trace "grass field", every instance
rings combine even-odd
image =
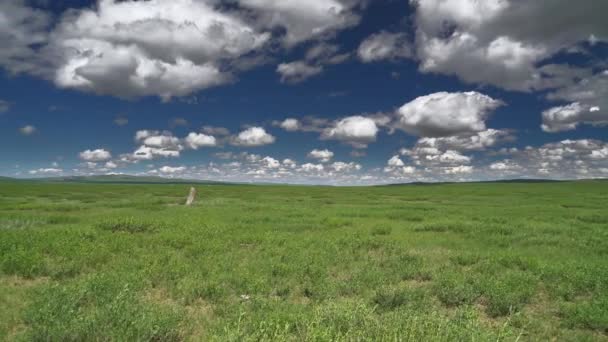
[[[558,183],[494,183],[344,188],[318,187],[197,185],[201,197],[193,208],[183,207],[188,185],[143,185],[12,182],[0,182],[0,340],[69,341],[120,340],[195,341],[291,340],[518,341],[608,341],[608,182],[586,181]]]

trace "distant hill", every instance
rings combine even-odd
[[[495,180],[481,181],[459,182],[422,182],[400,183],[395,183],[383,185],[380,186],[391,186],[414,185],[418,186],[431,185],[454,184],[473,184],[496,183],[555,183],[562,182],[583,181],[587,180],[563,180],[541,179],[529,179],[526,178],[522,179],[515,179]],[[590,181],[601,181],[606,179],[587,179]]]
[[[140,184],[229,184],[229,183],[201,180],[177,179],[173,179],[154,176],[143,176],[121,175],[98,175],[94,176],[77,176],[55,177],[32,179],[31,180],[45,182],[62,182],[85,183],[117,183]]]

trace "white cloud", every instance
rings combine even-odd
[[[398,155],[396,155],[394,156],[388,160],[387,165],[387,166],[392,167],[401,167],[405,165],[403,161],[400,159]]]
[[[436,155],[426,155],[426,159],[430,161],[438,161],[445,164],[452,164],[469,163],[471,160],[471,158],[460,153],[452,150],[448,150],[443,153]]]
[[[357,171],[361,169],[362,167],[360,164],[352,162],[348,163],[344,162],[339,162],[339,161],[333,163],[329,165],[329,168],[336,172],[348,172]]]
[[[384,60],[393,60],[401,58],[407,58],[412,57],[413,53],[411,45],[404,33],[391,33],[383,31],[372,35],[364,40],[360,45],[357,52],[360,60],[366,63]]]
[[[145,146],[156,148],[161,148],[181,150],[180,139],[176,137],[169,135],[153,135],[147,137],[142,141]]]
[[[280,167],[281,165],[281,163],[277,160],[271,157],[268,156],[264,158],[263,157],[262,162],[266,168],[275,169]]]
[[[602,141],[589,139],[581,139],[579,140],[564,140],[557,142],[545,144],[539,147],[535,147],[529,146],[522,150],[514,151],[511,155],[511,161],[521,166],[521,173],[535,177],[549,177],[557,179],[565,179],[580,178],[581,176],[590,177],[594,175],[598,177],[601,169],[608,166],[608,143]]]
[[[285,167],[289,168],[293,168],[297,167],[297,163],[293,160],[288,158],[286,159],[284,159],[282,163]]]
[[[33,134],[38,131],[37,130],[36,127],[35,127],[31,125],[28,125],[21,127],[19,130],[21,134],[28,136]]]
[[[50,46],[61,57],[54,80],[58,86],[123,97],[158,95],[166,100],[174,96],[183,96],[199,90],[227,82],[233,77],[220,69],[220,60],[235,59],[264,45],[270,38],[269,33],[260,33],[237,17],[217,10],[205,2],[185,0],[164,1],[160,0],[142,1],[125,1],[101,0],[95,9],[82,9],[65,16],[53,33]]]
[[[352,116],[336,121],[333,126],[325,129],[322,134],[322,139],[329,139],[338,140],[350,144],[356,148],[365,148],[370,143],[375,141],[379,130],[374,120],[370,118],[361,116]]]
[[[486,129],[485,121],[491,113],[503,103],[488,96],[475,92],[452,93],[444,92],[439,92],[417,98],[399,108],[397,114],[399,118],[398,127],[411,134],[428,137],[437,137],[480,132]]]
[[[340,47],[335,44],[329,44],[325,42],[322,42],[313,46],[306,52],[305,56],[305,60],[311,63],[319,65],[332,64],[337,64],[341,63],[345,61],[350,57],[350,53],[340,53]]]
[[[111,161],[109,161],[104,164],[104,166],[105,168],[110,169],[114,169],[118,167],[119,166],[115,163]]]
[[[237,146],[252,146],[250,147],[261,146],[271,144],[275,142],[275,137],[267,133],[264,128],[260,127],[251,127],[241,132],[233,139],[232,143]]]
[[[212,147],[217,145],[216,137],[211,136],[200,133],[191,132],[185,139],[186,146],[192,149],[196,150],[202,147]]]
[[[82,152],[78,153],[81,160],[89,162],[99,162],[106,161],[112,158],[111,154],[109,151],[102,149],[97,149],[93,150],[86,150]]]
[[[33,175],[50,174],[59,174],[63,173],[63,170],[58,168],[41,168],[39,169],[31,170],[30,169],[29,174]]]
[[[296,131],[300,129],[301,128],[301,124],[298,119],[292,118],[288,118],[278,124],[280,127],[287,131]]]
[[[283,0],[279,1],[271,0],[240,0],[240,5],[256,10],[260,15],[257,24],[266,28],[272,28],[281,27],[286,31],[282,41],[288,46],[292,46],[298,43],[315,38],[333,34],[338,30],[351,26],[358,22],[358,17],[352,10],[356,2],[352,1],[322,0]]]
[[[511,160],[502,160],[504,161],[500,161],[492,163],[489,167],[490,169],[495,171],[506,172],[517,171],[521,169],[521,166],[515,162]]]
[[[424,71],[458,76],[462,80],[469,83],[489,84],[511,90],[527,91],[570,84],[576,78],[566,75],[547,75],[542,71],[543,61],[581,42],[587,41],[592,34],[604,41],[608,38],[608,31],[604,23],[605,19],[601,13],[608,11],[608,5],[592,0],[579,1],[574,5],[568,1],[456,0],[409,0],[416,8],[415,18],[416,30],[416,53],[421,62],[420,69]]]
[[[0,40],[2,44],[0,51],[0,66],[4,67],[10,74],[16,74],[24,72],[28,72],[38,75],[42,74],[47,70],[42,70],[42,66],[45,62],[40,54],[37,50],[37,46],[43,45],[47,42],[48,36],[47,31],[48,27],[51,22],[51,16],[43,11],[26,6],[25,1],[21,0],[5,0],[0,2]]]
[[[179,157],[184,147],[183,147],[179,138],[175,137],[169,132],[163,132],[148,130],[141,130],[136,132],[135,137],[135,141],[141,145],[136,150],[133,154],[120,156],[123,161],[128,162],[142,160],[151,160],[160,157]]]
[[[501,143],[515,140],[510,131],[506,130],[487,129],[483,131],[444,137],[423,138],[419,139],[416,145],[418,148],[437,149],[445,150],[449,149],[461,151],[466,150],[483,150]]]
[[[562,106],[557,106],[546,110],[542,113],[543,119],[542,129],[548,132],[555,132],[571,130],[575,129],[579,124],[590,124],[596,126],[602,126],[608,124],[608,70],[605,70],[582,80],[575,84],[563,88],[551,93],[547,96],[549,100],[571,101],[572,103]]]
[[[473,166],[469,166],[461,165],[459,166],[448,167],[444,169],[443,168],[443,172],[448,175],[452,174],[469,174],[473,172]]]
[[[406,166],[402,159],[397,155],[395,155],[388,160],[386,166],[383,170],[385,173],[390,174],[390,178],[394,180],[402,179],[404,177],[409,178],[417,172],[416,168],[412,166]]]
[[[279,64],[276,70],[281,76],[281,82],[288,83],[298,83],[303,81],[309,78],[319,74],[323,72],[323,67],[318,65],[310,65],[305,62],[301,61],[297,61],[295,62],[285,63]]]
[[[162,167],[157,170],[161,173],[166,174],[173,174],[182,173],[187,170],[187,168],[183,166],[178,167],[164,166]]]
[[[324,168],[323,164],[319,164],[305,163],[307,164],[303,164],[300,169],[301,170],[305,172],[321,172],[325,169]]]
[[[608,125],[608,112],[601,112],[598,107],[588,107],[577,102],[575,102],[568,105],[555,107],[543,111],[542,116],[543,122],[542,129],[547,132],[556,132],[572,130],[576,129],[580,123],[588,123],[594,125]]]
[[[175,150],[160,148],[155,148],[143,145],[139,147],[136,151],[134,151],[132,155],[133,159],[138,160],[151,160],[157,157],[173,157],[175,158],[180,156],[180,150]]]
[[[306,80],[314,76],[320,75],[324,70],[324,66],[327,65],[339,64],[349,59],[351,55],[350,53],[339,53],[340,48],[336,45],[322,42],[312,47],[306,52],[304,61],[302,60],[279,64],[276,70],[281,76],[281,82],[295,84]]]
[[[333,158],[334,154],[333,152],[327,149],[322,150],[314,149],[308,155],[309,158],[317,159],[321,161],[322,162],[328,162]]]

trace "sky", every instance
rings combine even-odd
[[[239,182],[351,185],[421,182],[494,180],[523,178],[564,179],[608,178],[608,2],[593,0],[409,0],[149,0],[49,1],[4,0],[0,4],[0,175],[23,178],[118,174]]]

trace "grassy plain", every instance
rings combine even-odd
[[[278,186],[198,185],[200,200],[191,208],[182,206],[189,187],[181,184],[145,185],[14,182],[0,181],[0,340],[69,341],[121,340],[194,341],[294,340],[513,341],[608,341],[608,182],[454,184],[347,188]]]

